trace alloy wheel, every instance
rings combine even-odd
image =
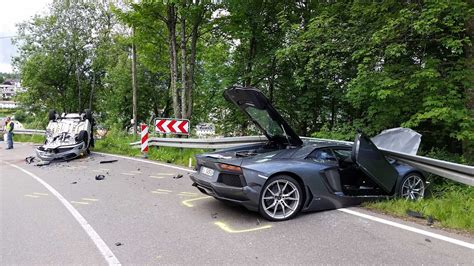
[[[416,175],[411,175],[406,178],[405,178],[401,188],[401,194],[400,192],[401,197],[406,199],[413,200],[418,200],[423,198],[424,194],[425,187],[423,179],[420,176]]]
[[[293,214],[298,211],[299,203],[301,199],[300,193],[296,185],[292,182],[288,180],[282,179],[277,179],[269,184],[265,189],[261,198],[263,210],[267,215],[273,219],[277,220],[281,220],[289,217]]]

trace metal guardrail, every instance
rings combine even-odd
[[[472,186],[474,186],[474,167],[421,156],[402,153],[381,149],[386,155],[407,164],[417,168],[446,178],[457,182]],[[250,136],[246,137],[231,137],[207,139],[166,138],[149,138],[149,146],[160,146],[173,147],[190,148],[217,149],[228,148],[248,144],[252,144],[262,142],[267,140],[265,136]],[[348,144],[353,144],[353,142],[345,141],[340,141],[324,139],[301,137],[304,140],[317,142],[320,141]],[[140,142],[135,142],[130,144],[130,145],[139,147]]]
[[[229,148],[242,145],[258,143],[266,141],[268,139],[264,136],[250,136],[248,137],[227,137],[223,138],[203,139],[177,138],[157,138],[155,137],[149,138],[148,142],[149,146],[157,146],[172,147],[189,148],[212,149],[218,149]],[[129,145],[140,147],[140,142],[134,142]]]
[[[45,130],[29,129],[14,129],[13,133],[16,134],[33,135],[43,135],[45,134]]]
[[[385,154],[397,160],[417,168],[434,174],[440,176],[444,177],[457,182],[472,186],[474,186],[474,167],[445,161],[421,156],[395,152],[393,151],[381,149]]]

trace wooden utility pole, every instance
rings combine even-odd
[[[133,132],[135,136],[137,133],[137,91],[136,70],[136,47],[133,40],[134,36],[134,29],[132,26],[132,77],[132,82],[133,100],[132,98],[133,106]]]

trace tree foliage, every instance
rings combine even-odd
[[[463,0],[441,1],[362,1],[348,2],[238,0],[214,1],[210,0],[132,1],[112,7],[77,0],[73,1],[55,1],[47,16],[33,18],[19,27],[21,49],[17,62],[24,83],[30,90],[21,100],[26,104],[39,108],[82,109],[90,101],[109,123],[125,125],[131,117],[131,75],[130,48],[132,43],[136,46],[138,62],[139,121],[146,121],[153,115],[157,116],[191,118],[194,125],[200,122],[215,122],[222,134],[244,134],[253,133],[245,118],[222,98],[223,89],[233,85],[253,86],[262,90],[290,122],[299,134],[308,135],[317,132],[318,137],[332,131],[331,136],[347,138],[360,129],[372,135],[386,128],[402,126],[413,128],[423,134],[425,145],[449,148],[457,152],[463,144],[466,148],[474,139],[473,104],[473,54],[474,10],[472,1]]]

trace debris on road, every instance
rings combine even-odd
[[[124,245],[120,242],[116,242],[115,245],[117,246],[119,246]]]
[[[434,220],[432,216],[430,214],[427,219],[427,224],[428,226],[432,226],[434,224]]]
[[[35,161],[35,157],[33,156],[29,156],[25,158],[25,162],[28,164],[30,164]]]
[[[420,213],[415,211],[409,210],[407,210],[406,213],[408,216],[421,219],[425,219],[425,217]]]
[[[427,224],[428,226],[432,226],[434,224],[434,220],[433,216],[429,215],[426,218],[422,213],[415,211],[411,210],[407,210],[406,213],[408,216],[420,219],[425,219],[427,220]]]
[[[96,175],[95,178],[97,180],[101,180],[105,179],[105,176],[103,175]]]
[[[50,161],[42,161],[38,163],[35,165],[41,167],[42,166],[46,166],[50,164],[52,162]]]
[[[73,182],[70,183],[72,184],[77,184],[77,182],[75,181]]]
[[[116,159],[114,160],[106,160],[98,162],[101,164],[112,163],[119,161]]]
[[[183,175],[181,174],[177,174],[179,175],[173,176],[173,179],[179,179],[183,177]]]
[[[261,223],[259,219],[257,217],[257,221],[256,225],[260,225],[260,223]]]
[[[211,214],[212,218],[216,219],[218,214],[219,213],[215,213]]]

